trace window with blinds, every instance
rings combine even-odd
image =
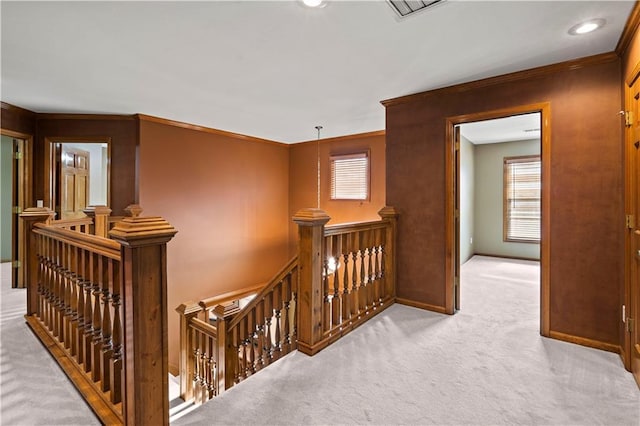
[[[526,156],[522,157],[504,157],[504,241],[517,242],[539,243],[540,239],[541,197],[541,165],[540,156]]]
[[[330,158],[331,190],[331,200],[367,200],[369,197],[369,155],[367,151],[361,153],[342,155],[332,155]]]

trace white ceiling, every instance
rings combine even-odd
[[[460,125],[460,131],[461,135],[474,144],[486,144],[513,141],[518,141],[536,139],[540,139],[541,133],[540,113],[530,113],[503,118],[467,123]]]
[[[37,112],[146,114],[287,143],[316,139],[315,125],[323,125],[322,138],[385,129],[385,115],[381,100],[614,50],[634,2],[630,1],[447,1],[400,21],[386,2],[380,1],[332,1],[323,9],[307,9],[295,1],[131,2],[1,2],[1,100]],[[606,27],[584,36],[570,36],[566,31],[576,23],[592,18],[605,18]]]

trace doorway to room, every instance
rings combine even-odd
[[[503,110],[448,118],[447,123],[447,212],[447,309],[450,314],[465,308],[462,301],[472,293],[460,292],[465,284],[461,266],[471,259],[472,280],[481,276],[477,269],[481,263],[489,268],[497,266],[507,267],[507,272],[502,268],[494,268],[483,275],[493,280],[508,279],[519,281],[519,275],[527,275],[534,282],[535,292],[539,292],[539,321],[541,334],[548,335],[548,317],[549,295],[548,286],[549,214],[549,141],[548,104],[537,104]],[[528,272],[516,273],[520,262]],[[487,262],[498,259],[497,263]]]
[[[11,287],[22,287],[23,283],[20,279],[20,275],[23,269],[18,260],[22,258],[21,253],[24,249],[19,237],[20,228],[19,215],[27,206],[30,201],[30,193],[29,176],[31,144],[32,140],[30,136],[10,131],[1,130],[0,151],[0,259],[3,264],[3,271],[11,270],[10,277]]]
[[[465,302],[458,307],[474,315],[490,315],[497,323],[501,321],[523,331],[537,329],[540,281],[539,267],[540,253],[540,182],[541,172],[540,149],[540,112],[502,118],[459,124],[459,231],[458,236],[460,279],[460,300]]]

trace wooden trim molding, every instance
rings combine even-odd
[[[319,140],[320,143],[327,143],[343,141],[364,138],[368,137],[385,136],[386,134],[386,130],[377,130],[379,131],[374,131],[348,135],[329,138]],[[290,144],[290,146],[311,143],[318,143],[318,140],[312,140],[308,141],[297,142]]]
[[[36,116],[36,113],[30,110],[23,108],[4,102],[0,102],[0,107],[2,110],[13,111],[19,114]]]
[[[284,143],[241,134],[192,124],[168,119],[142,114],[137,114],[136,116],[140,121],[144,121],[156,123],[191,130],[223,136],[246,141],[272,144],[281,147],[288,147],[289,144]]]
[[[621,57],[627,49],[640,24],[640,2],[636,1],[636,2],[627,20],[624,28],[615,49],[616,54]]]
[[[460,84],[404,96],[381,101],[382,105],[386,107],[417,101],[434,96],[440,96],[453,93],[458,93],[510,82],[545,77],[559,72],[576,70],[590,66],[604,64],[620,60],[615,51],[601,54],[540,67],[530,69]]]
[[[550,331],[548,337],[566,342],[571,343],[602,350],[619,354],[621,353],[621,349],[619,345],[604,342],[592,339],[576,336],[555,331]]]
[[[417,308],[421,309],[435,312],[443,314],[447,314],[445,307],[433,305],[408,299],[396,297],[395,302],[400,304]]]
[[[446,196],[445,205],[446,226],[445,285],[445,311],[454,313],[454,258],[453,254],[458,243],[455,239],[455,195],[453,186],[456,171],[455,156],[454,126],[463,123],[493,119],[528,113],[541,112],[541,147],[540,154],[542,161],[542,188],[541,209],[542,213],[541,226],[540,257],[541,273],[540,298],[540,331],[543,336],[548,336],[550,321],[549,314],[550,298],[550,257],[551,235],[550,229],[551,177],[550,167],[551,161],[551,106],[549,102],[539,103],[468,114],[446,118],[445,141],[446,146],[445,171],[445,192]]]
[[[130,120],[132,121],[136,119],[135,115],[102,114],[84,114],[80,113],[76,114],[70,113],[37,113],[37,119],[40,120],[52,119],[53,120],[116,120],[120,121],[125,120]]]
[[[501,255],[494,254],[480,253],[475,253],[472,255],[480,256],[491,257],[503,259],[521,260],[526,261],[533,261],[538,262],[541,260],[538,258],[530,258],[517,256]]]

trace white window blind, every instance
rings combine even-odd
[[[367,200],[369,196],[369,156],[367,152],[345,155],[335,155],[330,157],[331,181],[331,199],[336,200]]]
[[[529,156],[525,157],[504,157],[504,240],[518,242],[540,242],[540,225],[541,211],[540,207],[541,191],[541,162],[539,156]]]

